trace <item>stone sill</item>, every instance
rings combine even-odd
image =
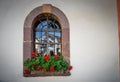
[[[45,76],[70,76],[72,74],[69,72],[63,72],[65,73],[61,72],[48,72],[36,71],[31,71],[31,74],[24,74],[24,77],[32,77]]]

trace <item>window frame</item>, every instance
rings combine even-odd
[[[47,52],[46,54],[49,55],[48,50],[49,45],[53,44],[54,46],[54,50],[53,50],[55,54],[55,45],[60,45],[61,46],[60,49],[62,50],[62,33],[61,26],[57,20],[56,18],[58,18],[52,14],[48,13],[43,13],[38,16],[40,17],[37,17],[37,19],[33,27],[33,36],[32,36],[34,40],[33,45],[34,46],[33,50],[36,51],[35,46],[36,44],[40,45],[44,44],[43,45],[45,44],[47,46],[46,50],[47,49],[46,53]],[[35,40],[36,34],[35,34],[37,31],[38,33],[41,32],[46,32],[46,36],[47,42],[41,42],[43,41],[39,42],[36,42]],[[51,21],[53,23],[54,21],[54,25],[57,24],[59,27],[59,29],[57,29],[53,28],[52,31],[50,31],[49,27],[48,29],[49,26],[48,25],[48,21]],[[49,35],[48,37],[49,32],[52,32],[55,33],[53,34],[54,36],[54,42],[51,42],[51,43],[47,40],[49,40]],[[56,32],[60,32],[60,42],[55,42],[55,35]],[[44,23],[42,22],[46,22],[47,23],[44,27],[43,24],[41,28],[37,28],[38,25]],[[44,20],[41,18],[45,17],[45,19]],[[45,26],[48,28],[46,28],[44,29]],[[62,51],[60,52],[62,55]],[[54,27],[56,27],[54,26],[52,26]],[[57,55],[56,53],[55,55]],[[53,19],[50,19],[51,18]],[[42,36],[41,37],[42,39]]]

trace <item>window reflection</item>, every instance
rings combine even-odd
[[[35,38],[35,51],[40,55],[47,55],[45,54],[50,55],[61,55],[61,29],[59,23],[52,17],[54,16],[50,16],[44,15],[46,16],[43,16],[39,19],[41,19],[39,23],[37,25],[35,29],[35,34],[34,32]]]

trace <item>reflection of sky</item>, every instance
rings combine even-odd
[[[40,24],[38,24],[36,28],[42,28],[42,25]]]
[[[44,29],[46,29],[47,23],[48,22],[44,21],[40,23],[39,23],[36,28],[39,29],[39,28]],[[45,32],[39,31],[41,32],[36,32],[35,35],[36,38],[39,38],[46,35]],[[48,21],[49,25],[50,28],[48,28],[52,30],[49,32],[48,33],[48,34],[53,35],[54,35],[54,33],[53,31],[52,33],[53,29],[51,25],[52,25],[51,22],[53,21],[50,20]],[[56,36],[60,37],[61,35],[59,31],[57,31],[56,33],[55,31],[55,36]],[[56,23],[54,23],[55,27],[58,29],[60,29],[59,25]]]
[[[59,24],[50,20],[49,19],[48,24],[49,28],[54,28],[55,26],[56,29],[60,29],[60,28]],[[46,28],[47,24],[47,21],[42,21],[42,22],[38,24],[36,28]]]
[[[44,29],[47,25],[47,23],[48,22],[44,21],[43,22],[38,24],[36,28],[43,28],[44,26]]]
[[[61,35],[60,32],[55,32],[55,36],[61,37],[59,36]]]
[[[45,32],[35,32],[35,37],[37,38],[41,38],[39,37],[45,36]]]

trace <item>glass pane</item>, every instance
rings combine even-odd
[[[54,31],[54,27],[52,25],[48,25],[49,32],[50,31]]]
[[[39,29],[37,28],[42,28],[42,24],[40,23],[39,23],[36,28]]]
[[[39,32],[41,33],[41,37],[39,38],[41,38],[41,42],[44,43],[48,42],[47,41],[47,39],[46,32]]]
[[[40,55],[46,55],[47,53],[47,45],[45,44],[35,44],[35,51]]]
[[[49,44],[48,49],[48,54],[52,56],[54,56],[54,46],[56,45],[52,44]]]
[[[45,44],[41,45],[40,46],[41,50],[41,54],[44,55],[48,54],[47,53],[47,45]]]
[[[55,44],[55,55],[61,55],[61,45],[57,44]]]
[[[41,33],[39,32],[35,32],[35,42],[38,42],[36,43],[40,42]]]
[[[54,43],[54,32],[48,32],[48,43]]]
[[[47,21],[46,20],[42,22],[43,29],[46,29],[47,27]]]
[[[35,49],[36,53],[40,53],[40,45],[36,44],[35,45]]]
[[[55,32],[55,43],[60,43],[61,41],[61,32]]]
[[[54,31],[55,26],[53,25],[52,21],[49,20],[48,23],[48,27],[49,31]]]
[[[40,33],[39,32],[35,32],[35,38],[39,38],[40,37]]]
[[[60,27],[58,23],[55,23],[55,27],[56,29],[60,29]]]

